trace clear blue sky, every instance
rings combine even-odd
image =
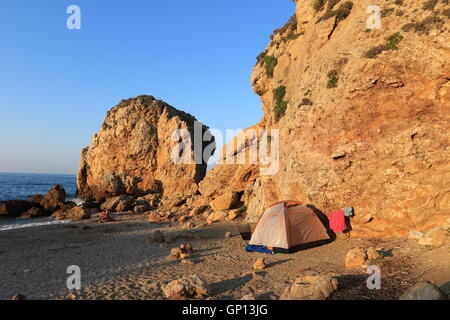
[[[194,0],[190,1],[144,0],[32,0],[2,0],[0,7],[0,151],[0,172],[73,173],[77,171],[80,149],[90,144],[91,136],[97,132],[107,111],[122,99],[144,94],[150,94],[192,114],[209,126],[223,130],[249,127],[259,121],[262,115],[260,98],[251,90],[250,75],[257,55],[266,48],[272,31],[282,26],[294,12],[294,3],[290,0]],[[66,8],[72,4],[80,6],[82,13],[82,30],[68,30],[66,26]]]

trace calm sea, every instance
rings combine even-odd
[[[9,200],[25,200],[34,195],[37,194],[45,195],[54,185],[59,184],[63,186],[67,195],[66,200],[74,199],[76,194],[76,175],[45,174],[32,174],[10,173],[0,173],[0,201]],[[51,218],[47,217],[29,220],[0,218],[0,231],[5,230],[18,228],[31,227],[42,225],[58,223]]]
[[[40,194],[45,195],[54,185],[59,184],[64,187],[67,195],[67,199],[74,198],[76,193],[76,175],[44,174],[32,174],[10,173],[0,173],[0,201],[9,200],[25,200],[36,194]]]

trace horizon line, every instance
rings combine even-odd
[[[0,171],[0,174],[24,174],[41,175],[68,175],[75,176],[78,174],[76,173],[55,173],[41,172],[43,173],[35,172],[16,172]]]

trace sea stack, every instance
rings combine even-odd
[[[115,196],[122,195],[139,196],[150,193],[157,193],[167,196],[181,196],[195,194],[198,189],[198,183],[202,180],[206,173],[207,160],[202,157],[205,147],[213,142],[200,142],[200,146],[195,147],[194,138],[194,130],[201,130],[200,134],[207,134],[208,128],[197,121],[194,117],[150,96],[139,96],[121,102],[109,111],[98,134],[94,135],[91,145],[81,151],[81,160],[77,178],[78,196],[86,200],[102,200]],[[191,162],[175,163],[172,157],[173,152],[180,146],[181,139],[176,139],[176,131],[189,133],[192,143],[183,149],[184,153]]]

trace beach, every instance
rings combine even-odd
[[[396,299],[408,288],[420,280],[432,281],[448,293],[450,273],[450,255],[448,247],[434,248],[421,247],[414,241],[403,238],[375,238],[371,239],[339,238],[331,244],[287,255],[281,254],[271,255],[245,252],[246,241],[242,240],[237,230],[238,223],[221,223],[194,229],[182,229],[179,223],[152,224],[146,221],[146,214],[114,214],[116,222],[97,224],[97,214],[84,222],[19,229],[0,232],[0,266],[2,277],[0,289],[0,299],[9,299],[15,295],[25,295],[27,299],[126,300],[154,300],[165,299],[160,287],[170,281],[194,274],[203,276],[212,288],[209,299],[220,300],[239,299],[248,294],[254,294],[257,299],[278,299],[285,289],[299,277],[317,274],[335,274],[339,280],[339,288],[331,299]],[[367,290],[367,267],[347,268],[344,262],[347,251],[357,246],[374,247],[387,254],[379,264],[382,274],[382,290]],[[193,246],[192,265],[166,259],[171,249],[187,242]],[[81,271],[81,290],[68,290],[66,283],[69,276],[67,268],[73,265],[79,266]],[[175,242],[156,244],[149,241],[150,234],[156,230],[161,230],[167,238],[177,236]],[[266,268],[259,271],[253,270],[253,263],[261,257],[266,259]],[[231,232],[231,238],[224,237],[226,232]]]

